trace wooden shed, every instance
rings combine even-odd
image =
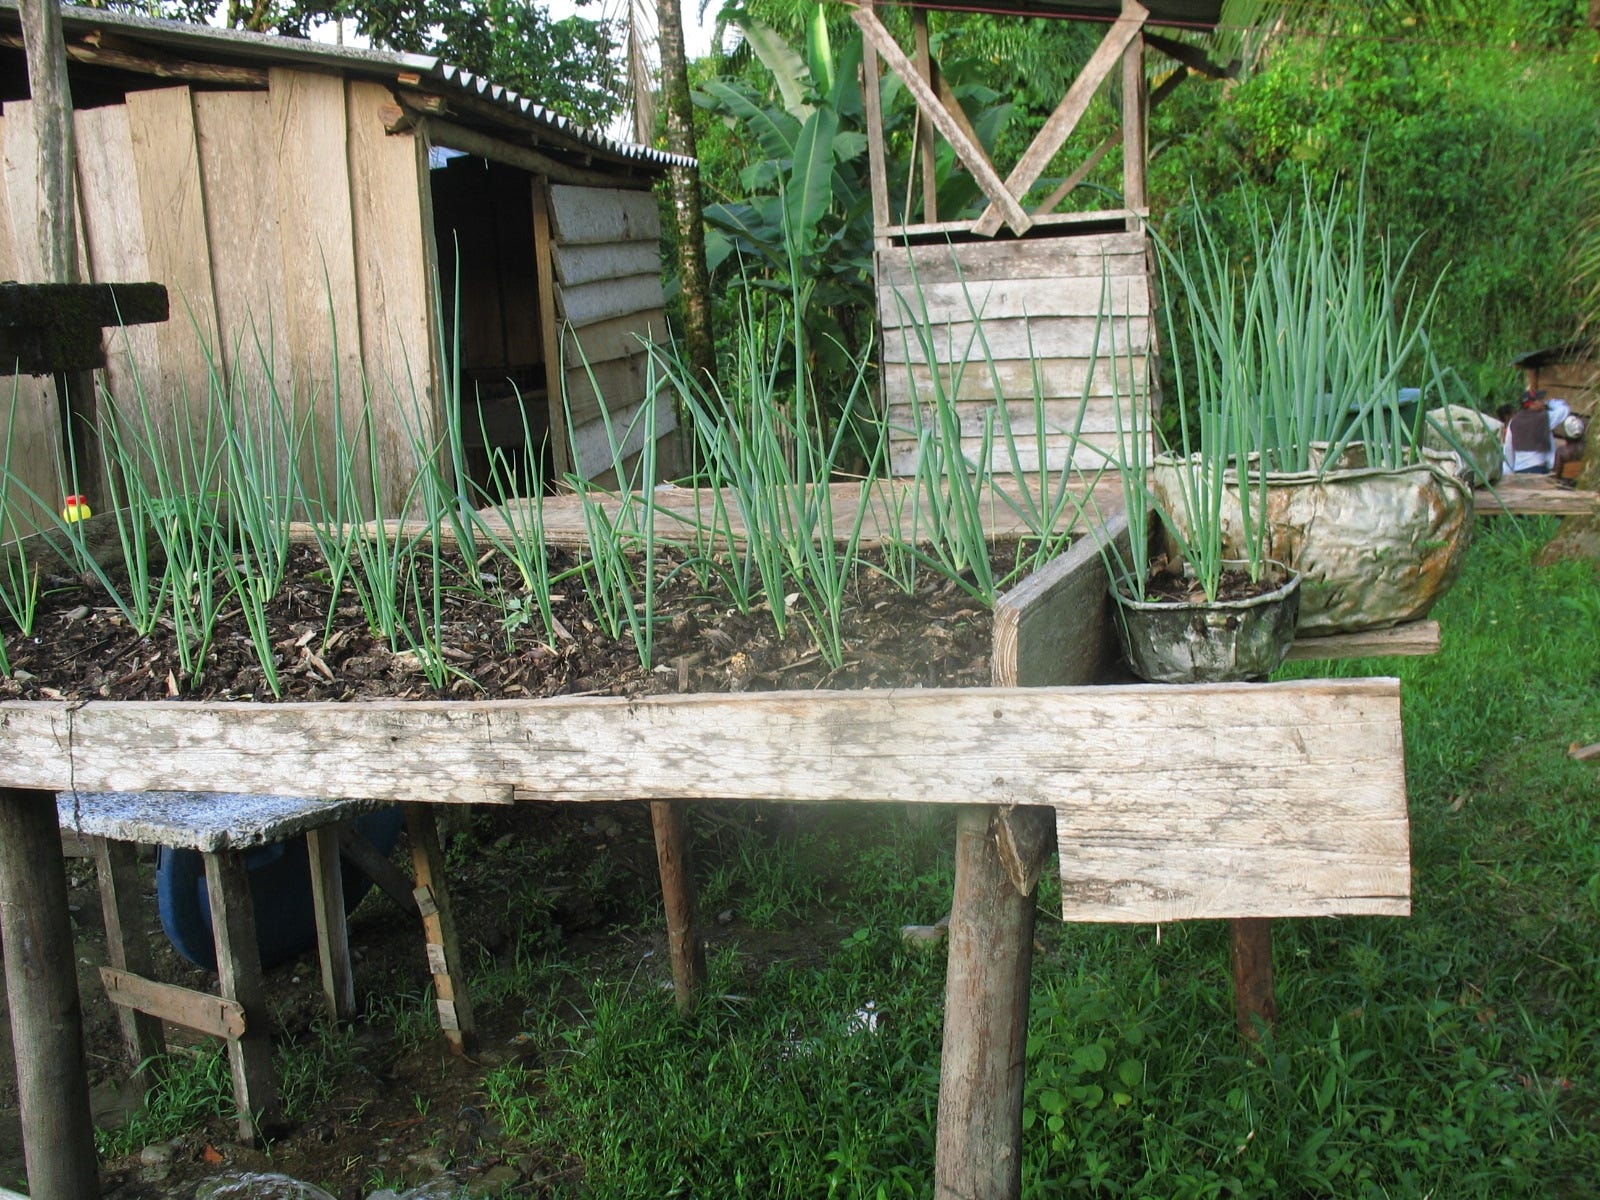
[[[1512,360],[1514,366],[1523,372],[1527,389],[1567,399],[1576,411],[1592,418],[1600,404],[1600,360],[1594,344],[1586,341],[1576,341],[1523,354]]]
[[[1221,0],[934,0],[911,3],[913,47],[905,51],[878,17],[873,0],[858,0],[852,14],[865,36],[867,78],[878,79],[881,63],[897,75],[918,108],[918,139],[906,186],[892,197],[879,89],[867,88],[879,317],[883,332],[883,385],[891,431],[891,461],[896,472],[912,472],[919,456],[916,433],[936,388],[956,401],[967,457],[977,458],[986,423],[997,431],[993,460],[1009,465],[1003,427],[1011,427],[1023,469],[1060,468],[1075,450],[1077,466],[1100,465],[1123,431],[1148,430],[1151,293],[1145,235],[1146,112],[1190,74],[1224,75],[1198,47],[1156,31],[1156,25],[1203,31],[1216,27]],[[988,157],[931,52],[930,14],[966,11],[1095,22],[1104,28],[1104,37],[1030,147],[1004,177]],[[939,212],[934,167],[941,139],[990,201],[978,215]],[[1121,152],[1123,185],[1120,205],[1081,207],[1078,185],[1104,158]],[[1069,140],[1103,87],[1117,88],[1121,128],[1091,145],[1076,146]],[[1150,91],[1148,52],[1162,54],[1159,87]],[[1046,423],[1043,445],[1037,433],[1041,412]]]
[[[603,478],[613,461],[601,413],[602,396],[617,431],[632,430],[629,454],[642,447],[647,340],[665,334],[655,182],[677,159],[649,148],[616,142],[434,57],[356,49],[75,8],[61,10],[75,116],[81,269],[86,281],[159,281],[170,290],[173,321],[111,334],[104,382],[120,408],[135,401],[135,376],[167,425],[201,410],[215,382],[259,396],[271,384],[309,413],[321,447],[330,446],[338,408],[352,430],[369,396],[381,467],[380,508],[398,512],[414,475],[415,445],[435,444],[458,422],[473,472],[483,478],[489,446],[543,445],[549,471]],[[34,127],[16,5],[0,2],[0,278],[41,281]],[[54,494],[58,433],[49,380],[21,380],[12,468],[44,497]],[[671,434],[672,407],[661,404],[652,437]],[[459,344],[460,394],[442,348]]]

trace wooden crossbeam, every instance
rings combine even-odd
[[[246,1034],[247,1022],[244,1008],[237,1002],[192,989],[153,980],[119,968],[102,966],[99,971],[109,999],[114,1003],[217,1038],[236,1039]]]
[[[1097,90],[1117,64],[1130,43],[1139,35],[1149,14],[1147,9],[1136,0],[1124,0],[1122,15],[1114,22],[1082,71],[1069,87],[1068,92],[1004,182],[1005,191],[1014,204],[1027,192],[1078,125]],[[975,232],[984,236],[994,236],[1003,221],[1016,227],[1006,209],[991,196],[991,203],[973,227]]]
[[[861,29],[865,40],[900,78],[923,114],[949,143],[963,165],[970,171],[981,190],[991,199],[995,231],[1003,221],[1020,235],[1032,226],[1032,220],[1000,177],[981,146],[968,136],[940,101],[936,93],[867,5],[856,4],[850,14]]]

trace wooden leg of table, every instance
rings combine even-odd
[[[1272,944],[1271,920],[1266,918],[1236,918],[1231,921],[1232,945],[1231,961],[1234,981],[1236,1021],[1241,1034],[1252,1040],[1258,1039],[1262,1028],[1271,1028],[1277,1020]]]
[[[151,955],[138,876],[136,844],[124,841],[96,838],[92,839],[105,927],[108,965],[149,979],[152,975]],[[129,1058],[148,1089],[158,1078],[165,1049],[163,1026],[158,1017],[118,1005],[117,1012]]]
[[[216,951],[220,996],[242,1006],[246,1025],[243,1035],[227,1038],[241,1140],[249,1143],[282,1130],[284,1121],[273,1070],[269,1015],[247,869],[243,854],[234,850],[203,854]]]
[[[329,1011],[336,1021],[352,1021],[356,1012],[352,965],[349,948],[347,919],[340,861],[339,833],[336,826],[323,826],[306,832],[318,950],[324,996]]]
[[[100,1194],[93,1130],[83,1052],[80,1002],[55,799],[50,793],[0,789],[0,934],[14,1050],[24,1153],[30,1194],[38,1200],[75,1200]]]
[[[475,1027],[470,1000],[465,989],[465,968],[444,879],[444,858],[439,843],[434,813],[428,805],[411,803],[403,806],[412,852],[416,884],[414,892],[422,918],[429,968],[433,978],[441,1027],[452,1050],[459,1054],[471,1054],[475,1045]]]
[[[1034,895],[1022,893],[1011,881],[990,827],[997,810],[987,807],[962,807],[958,816],[954,895],[950,922],[935,1174],[936,1200],[1016,1200],[1021,1190],[1022,1107],[1035,907]]]
[[[650,802],[650,809],[666,916],[669,949],[677,1007],[684,1014],[692,1013],[703,990],[706,974],[705,950],[698,930],[696,895],[689,863],[685,805],[675,802]]]

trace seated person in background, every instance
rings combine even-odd
[[[1553,430],[1564,422],[1570,412],[1570,407],[1565,400],[1548,398],[1545,392],[1529,390],[1524,395],[1520,409],[1506,423],[1504,440],[1506,472],[1520,474],[1548,474],[1555,467],[1556,451]]]

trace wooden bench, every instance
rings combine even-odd
[[[1561,485],[1550,475],[1506,475],[1491,488],[1480,487],[1474,491],[1474,503],[1480,516],[1506,515],[1526,515],[1583,516],[1600,512],[1600,493]]]
[[[326,1003],[333,1018],[348,1021],[356,1012],[340,861],[342,851],[404,907],[424,918],[428,959],[440,1001],[441,1024],[455,1049],[463,1049],[472,1032],[470,1011],[461,988],[459,956],[450,924],[440,856],[431,810],[411,805],[407,811],[417,875],[416,886],[357,834],[352,819],[380,806],[375,800],[327,800],[238,793],[64,791],[57,795],[58,820],[64,838],[87,840],[95,857],[104,914],[108,965],[100,970],[109,997],[118,1007],[126,1047],[136,1068],[165,1053],[162,1021],[223,1039],[227,1043],[241,1138],[248,1141],[281,1128],[283,1117],[271,1061],[270,1023],[246,856],[250,850],[304,835],[308,851],[317,948]],[[198,851],[203,857],[219,985],[216,995],[152,979],[146,917],[137,876],[136,848],[139,843]]]

